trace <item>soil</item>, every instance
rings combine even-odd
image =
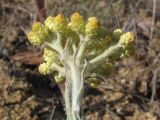
[[[85,17],[92,16],[97,16],[107,28],[112,30],[119,27],[124,29],[126,31],[132,31],[137,34],[136,51],[135,55],[127,59],[120,61],[116,61],[113,73],[112,75],[106,77],[104,82],[96,88],[86,86],[85,97],[84,96],[83,107],[86,120],[160,120],[160,14],[157,12],[160,11],[160,2],[157,0],[155,13],[155,19],[152,18],[153,12],[153,0],[137,0],[137,3],[133,0],[99,0],[101,1],[91,0],[86,1],[84,0],[79,1],[65,0],[45,0],[45,7],[42,4],[43,12],[38,8],[33,0],[1,0],[0,3],[0,77],[0,120],[66,120],[63,98],[58,85],[48,76],[44,76],[39,73],[37,69],[38,65],[43,61],[42,54],[42,47],[33,47],[28,41],[26,36],[33,22],[39,20],[43,21],[43,17],[51,15],[55,15],[62,12],[69,17],[74,12],[80,11]],[[154,25],[153,34],[151,36],[152,20],[155,20]],[[39,12],[43,14],[39,16]]]

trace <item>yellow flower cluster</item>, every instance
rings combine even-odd
[[[88,23],[87,23],[85,28],[87,28],[85,30],[87,35],[92,36],[97,36],[100,30],[100,24],[99,20],[95,17],[92,17],[88,19]]]
[[[73,44],[68,47],[68,50],[72,55],[79,46],[79,51],[80,51],[84,54],[77,54],[75,55],[83,56],[82,59],[84,58],[88,61],[95,63],[95,61],[104,64],[100,67],[102,68],[91,69],[90,72],[95,73],[98,75],[106,74],[110,74],[112,71],[112,65],[116,59],[127,57],[133,54],[135,49],[135,37],[134,33],[130,32],[125,33],[122,29],[117,29],[112,32],[108,30],[107,30],[102,26],[101,25],[99,20],[95,17],[90,17],[86,22],[83,17],[79,14],[81,13],[75,13],[73,14],[72,14],[70,22],[67,20],[63,14],[58,14],[57,16],[53,17],[49,16],[44,22],[44,24],[40,23],[41,22],[36,22],[33,24],[31,32],[29,32],[28,37],[29,41],[34,45],[40,45],[44,42],[47,47],[44,50],[44,63],[42,63],[39,67],[40,74],[41,73],[45,75],[47,74],[51,74],[55,71],[54,67],[58,71],[64,71],[60,68],[63,68],[62,61],[62,59],[60,62],[59,54],[63,54],[67,42],[66,41],[69,37],[71,40],[71,44]],[[63,74],[59,72],[55,77],[55,79],[57,83],[61,83],[65,78]],[[95,79],[91,79],[89,83],[93,87],[97,86],[100,82],[99,81]],[[84,46],[80,47],[80,42],[83,37],[85,39],[82,42]],[[102,62],[96,61],[101,59],[102,58]],[[108,63],[104,63],[104,62],[104,61]],[[63,57],[63,55],[60,56]],[[93,58],[94,60],[92,61]],[[55,65],[56,67],[53,66]]]
[[[52,73],[53,71],[51,64],[49,62],[45,62],[39,65],[39,72],[44,75],[47,75]]]
[[[45,21],[45,25],[50,31],[55,32],[63,33],[66,29],[67,27],[67,20],[66,20],[64,15],[63,14],[59,14],[55,17],[51,17],[51,16],[46,19]]]
[[[28,40],[34,45],[38,45],[42,44],[45,39],[47,39],[48,35],[48,31],[43,24],[39,22],[35,22],[32,26],[32,32],[31,30],[28,34]]]
[[[48,47],[45,47],[43,56],[44,60],[44,63],[40,64],[39,69],[39,71],[40,73],[45,75],[50,74],[53,72],[54,67],[53,63],[60,64],[60,63],[57,53],[55,51]]]
[[[97,36],[99,33],[101,27],[100,24],[99,20],[95,17],[91,17],[89,18],[87,24],[85,21],[83,17],[78,13],[74,13],[71,17],[71,22],[68,23],[67,20],[63,14],[58,14],[57,16],[53,17],[49,16],[44,22],[44,26],[43,24],[39,22],[35,22],[32,27],[32,31],[30,33],[29,31],[28,37],[29,41],[34,45],[39,45],[46,41],[50,38],[52,32],[55,33],[59,33],[64,34],[70,31],[71,30],[79,34],[85,34],[89,36]]]
[[[68,24],[69,28],[70,26],[72,30],[77,32],[80,33],[84,33],[85,29],[85,22],[83,16],[82,16],[78,13],[74,13],[71,17],[71,22]]]
[[[119,43],[125,46],[129,46],[133,44],[135,44],[135,37],[134,33],[130,32],[128,32],[124,34],[120,37]]]
[[[120,37],[119,44],[121,44],[123,49],[123,51],[121,55],[121,58],[130,56],[134,53],[135,49],[135,34],[131,32],[126,32],[128,33],[125,33]]]
[[[54,25],[53,20],[54,22],[54,17],[50,16],[44,21],[44,23],[47,29],[48,28],[50,30],[52,30],[52,28]]]
[[[54,60],[55,63],[59,63],[58,54],[52,49],[48,47],[46,47],[45,46],[44,51],[43,57],[45,61],[49,62],[53,62]]]

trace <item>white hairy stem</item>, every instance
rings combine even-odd
[[[68,66],[66,76],[67,81],[66,79],[65,97],[66,109],[67,116],[67,120],[83,120],[81,114],[81,106],[80,108],[82,97],[82,92],[79,90],[83,90],[82,85],[83,85],[82,81],[83,79],[81,77],[81,72],[82,74],[80,67],[77,66],[73,63],[71,63],[66,66]]]
[[[66,76],[65,89],[65,102],[66,106],[67,120],[84,120],[82,119],[81,118],[81,114],[80,116],[81,110],[80,106],[81,102],[81,98],[80,100],[79,97],[81,93],[79,91],[82,86],[81,85],[81,69],[79,65],[77,65],[73,55],[70,50],[70,47],[72,47],[72,41],[69,37],[69,39],[67,39],[63,52],[62,57],[64,64],[65,72]]]
[[[79,97],[79,92],[81,85],[80,71],[78,67],[76,65],[72,65],[74,66],[71,66],[71,73],[72,87],[72,113],[74,120],[80,120],[76,118],[78,117],[79,118],[80,118],[79,113],[80,115],[80,103],[78,99]]]
[[[66,80],[67,78],[66,83],[65,98],[66,106],[67,120],[83,120],[83,116],[81,116],[81,112],[82,112],[81,108],[81,104],[83,93],[84,86],[82,85],[84,85],[83,80],[83,75],[82,75],[84,71],[83,72],[82,66],[79,65],[81,64],[76,64],[76,62],[74,58],[72,56],[72,59],[68,59],[66,55],[64,57],[66,56],[66,59],[64,58],[65,63],[67,67]],[[68,50],[64,51],[67,52],[67,51]],[[68,98],[69,97],[71,98]]]
[[[64,97],[65,99],[66,112],[67,116],[67,120],[73,120],[72,113],[72,92],[71,87],[72,89],[72,83],[70,74],[70,70],[68,66],[69,65],[65,65],[66,76],[65,89]]]
[[[90,39],[87,35],[85,38],[81,36],[80,39],[80,44],[77,55],[76,60],[78,65],[79,64],[80,64],[82,60],[84,53],[89,41],[90,41]]]
[[[117,45],[112,46],[104,51],[104,52],[96,57],[89,61],[89,64],[92,65],[97,63],[101,61],[103,61],[115,53],[118,53],[121,49],[122,46],[119,44],[115,44]]]

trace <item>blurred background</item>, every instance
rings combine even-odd
[[[73,12],[79,12],[86,18],[94,16],[98,17],[103,25],[109,30],[113,30],[117,28],[121,28],[125,31],[131,31],[135,33],[137,38],[136,43],[136,51],[135,55],[127,59],[115,63],[114,71],[112,75],[106,77],[105,81],[97,88],[87,87],[84,98],[83,105],[86,120],[160,120],[160,0],[0,0],[0,120],[65,120],[65,115],[64,102],[59,88],[64,86],[57,86],[53,80],[51,80],[49,76],[40,75],[37,69],[38,66],[43,60],[42,56],[43,52],[41,47],[35,47],[30,44],[27,39],[27,33],[31,30],[31,26],[35,21],[39,21],[43,22],[47,16],[54,16],[60,13],[62,13],[69,18]]]

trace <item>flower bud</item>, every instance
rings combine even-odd
[[[85,31],[87,35],[92,36],[97,36],[100,30],[100,24],[99,20],[95,17],[92,17],[88,19],[88,22],[85,27]]]
[[[124,34],[120,37],[119,44],[122,45],[123,51],[121,57],[127,57],[133,54],[135,50],[135,34],[131,32],[128,32]]]
[[[64,15],[62,14],[58,14],[57,16],[53,18],[54,17],[48,17],[45,21],[45,25],[50,31],[55,32],[61,32],[59,33],[63,32],[63,34],[66,30],[67,26],[67,20],[66,20]]]
[[[79,33],[84,33],[85,29],[85,22],[83,16],[80,15],[80,13],[75,13],[73,14],[72,14],[71,18],[71,22],[68,24],[69,28],[70,26],[72,30]]]
[[[42,44],[45,39],[46,41],[47,35],[48,37],[48,32],[44,25],[39,22],[35,22],[32,26],[32,31],[28,33],[28,38],[30,42],[34,45],[38,45]]]
[[[47,75],[52,73],[53,71],[51,64],[48,62],[44,63],[43,63],[39,65],[39,72],[44,75]]]
[[[49,16],[44,22],[44,23],[47,29],[48,28],[50,30],[51,30],[54,24],[54,17]]]
[[[46,47],[45,46],[44,51],[43,57],[46,62],[52,62],[53,64],[53,62],[57,63],[59,61],[60,63],[58,56],[58,54],[52,49],[48,47]]]

